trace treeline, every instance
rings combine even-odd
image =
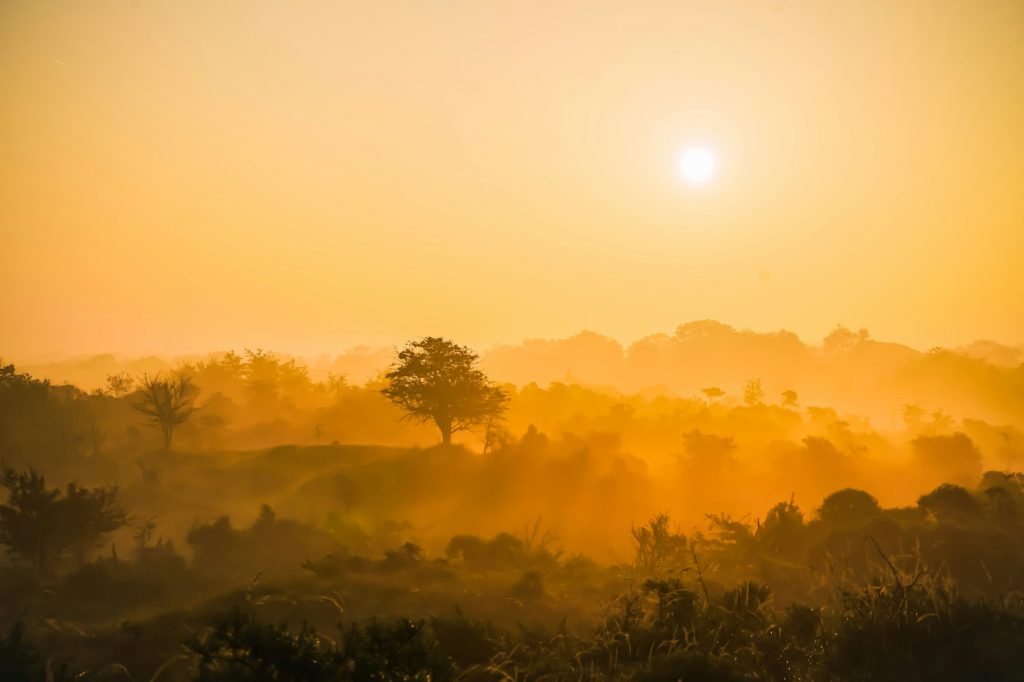
[[[1017,427],[969,420],[907,406],[898,417],[898,430],[881,432],[864,419],[807,403],[795,389],[772,399],[756,379],[748,381],[742,397],[731,401],[709,389],[698,398],[628,395],[565,384],[515,386],[490,384],[482,377],[479,410],[458,425],[455,440],[487,458],[467,457],[465,451],[426,456],[406,451],[387,461],[346,473],[346,490],[363,490],[362,476],[391,472],[384,486],[395,486],[389,503],[396,522],[437,512],[431,494],[395,484],[415,478],[452,493],[442,525],[475,519],[474,531],[496,530],[539,514],[568,528],[562,533],[575,548],[592,550],[603,532],[586,532],[576,519],[592,515],[620,533],[623,514],[636,518],[663,509],[694,525],[707,510],[742,515],[794,494],[799,501],[816,500],[843,486],[870,488],[887,504],[907,504],[944,481],[972,487],[985,470],[1017,470],[1024,462],[1024,435]],[[223,469],[239,458],[231,452],[286,443],[321,447],[342,443],[372,443],[404,447],[433,445],[444,435],[426,403],[415,421],[387,396],[388,378],[356,386],[336,377],[317,383],[297,362],[254,351],[187,365],[172,374],[134,376],[114,373],[105,389],[89,393],[67,386],[54,386],[5,365],[0,373],[0,457],[9,467],[31,467],[58,482],[129,483],[128,493],[151,499],[162,470],[177,464],[166,452],[205,453],[210,467]],[[266,501],[323,517],[336,502],[326,481],[345,460],[325,460],[329,468],[306,471],[299,456],[281,475],[282,483],[294,476],[324,477],[325,483],[298,501],[285,487],[261,500],[249,490],[235,490],[232,479],[218,479],[222,491],[208,491],[227,510]],[[368,491],[345,502],[368,513],[383,513]],[[466,511],[476,497],[495,501],[483,513]],[[484,409],[492,396],[501,396],[497,410]],[[174,537],[183,538],[184,529],[175,524]]]
[[[818,344],[811,344],[786,331],[763,333],[739,329],[709,319],[680,325],[673,333],[649,335],[628,345],[589,331],[564,339],[531,339],[518,344],[497,346],[482,352],[481,367],[497,381],[522,386],[535,382],[543,387],[552,382],[605,387],[607,391],[697,397],[705,387],[719,387],[731,401],[741,402],[746,382],[760,378],[770,403],[779,402],[784,391],[796,390],[809,405],[826,405],[886,423],[905,405],[915,405],[927,413],[943,410],[959,417],[1020,425],[1024,420],[1024,409],[1019,398],[1024,387],[1024,348],[984,340],[960,347],[942,347],[920,350],[872,338],[866,330],[853,330],[839,325]],[[107,375],[129,370],[135,376],[169,371],[183,364],[202,364],[211,358],[188,358],[171,362],[153,357],[122,361],[110,356],[97,357],[29,367],[36,375],[93,389],[103,387]],[[395,355],[391,348],[356,348],[332,357],[313,358],[296,364],[307,367],[314,382],[328,381],[331,375],[347,377],[351,383],[362,384],[384,373]]]

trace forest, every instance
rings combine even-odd
[[[596,334],[492,348],[481,354],[448,338],[424,337],[396,349],[361,349],[313,361],[254,348],[181,358],[95,357],[0,369],[0,545],[0,680],[647,680],[1019,680],[1024,674],[1024,375],[1020,348],[987,343],[921,352],[839,326],[817,346],[786,332],[762,334],[703,320],[625,347]]]

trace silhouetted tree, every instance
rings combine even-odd
[[[143,376],[139,390],[140,400],[133,407],[148,416],[155,426],[160,429],[164,440],[164,449],[169,451],[174,431],[192,415],[196,409],[194,404],[197,391],[189,377],[181,374],[168,379],[161,379],[159,375],[153,377]]]
[[[634,565],[638,570],[648,573],[655,573],[668,568],[677,568],[685,563],[685,552],[687,548],[687,539],[682,533],[674,532],[670,528],[668,515],[660,514],[650,520],[647,525],[630,529],[635,545]]]
[[[901,409],[901,415],[905,425],[908,430],[916,431],[921,429],[925,413],[924,409],[917,405],[911,404],[904,404]]]
[[[47,489],[44,477],[32,469],[22,472],[5,467],[0,484],[9,491],[7,503],[0,506],[0,543],[5,545],[14,553],[35,564],[40,570],[45,571],[69,550],[81,565],[86,561],[89,552],[101,544],[106,536],[127,523],[127,513],[116,503],[117,487],[84,488],[70,483],[63,493],[58,489]]]
[[[116,398],[120,398],[130,393],[135,383],[134,379],[126,372],[120,372],[112,374],[107,374],[106,381],[107,391]]]
[[[790,555],[801,545],[804,527],[803,514],[792,498],[788,501],[779,503],[769,510],[763,523],[759,522],[755,536],[758,543],[773,554]]]
[[[848,328],[842,325],[837,325],[835,329],[826,336],[823,341],[823,347],[826,352],[845,352],[853,349],[870,338],[868,330],[863,328],[855,332]]]
[[[31,463],[39,462],[51,466],[81,453],[88,427],[87,402],[79,399],[83,394],[72,386],[52,387],[48,381],[35,379],[30,374],[17,372],[14,366],[0,364],[0,455],[8,459]]]
[[[984,493],[988,501],[994,517],[997,521],[1006,524],[1012,524],[1016,521],[1018,505],[1011,495],[1005,488],[997,486],[985,488]]]
[[[340,401],[342,396],[349,385],[344,374],[331,372],[329,374],[325,384],[327,388],[333,395],[336,401]]]
[[[911,442],[917,464],[927,471],[933,472],[943,480],[972,485],[979,479],[982,473],[982,461],[981,454],[971,439],[961,431],[950,435],[920,435]]]
[[[795,391],[790,389],[782,392],[782,399],[783,397],[782,406],[785,407],[798,407],[798,393]]]
[[[732,437],[705,433],[699,430],[693,430],[683,435],[685,453],[686,457],[685,462],[694,471],[703,474],[722,474],[734,463],[733,452],[736,448],[736,443]]]
[[[819,515],[822,521],[836,525],[854,525],[862,523],[880,513],[881,509],[876,498],[870,494],[862,490],[851,488],[845,488],[826,497],[819,511]]]
[[[981,505],[968,490],[958,485],[945,483],[939,486],[931,492],[920,497],[917,504],[921,508],[929,512],[939,520],[960,519],[965,519],[981,515]]]
[[[725,392],[721,388],[717,387],[708,387],[700,390],[705,396],[709,404],[710,404],[715,400],[725,395]]]
[[[744,389],[744,401],[749,406],[754,406],[763,404],[764,398],[764,391],[760,379],[754,379],[747,382]]]
[[[498,450],[509,445],[514,441],[514,437],[504,424],[503,416],[500,410],[491,415],[484,420],[484,454]]]
[[[453,433],[492,421],[506,409],[508,397],[504,390],[492,383],[477,366],[478,356],[468,348],[439,337],[427,337],[410,343],[398,354],[397,362],[385,376],[389,384],[380,392],[405,411],[407,417],[422,422],[433,421],[439,429],[444,443],[449,445]]]

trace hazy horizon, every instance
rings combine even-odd
[[[395,343],[434,332],[477,346],[526,338],[560,338],[588,328],[626,342],[685,320],[711,318],[762,331],[782,327],[818,340],[838,322],[919,348],[989,339],[1016,344],[1024,340],[1024,271],[1017,262],[1024,247],[1024,126],[1024,4],[916,2],[714,4],[654,1],[641,8],[610,3],[578,8],[526,2],[504,7],[464,3],[360,7],[321,1],[290,8],[266,2],[7,2],[0,4],[0,73],[6,95],[0,121],[6,153],[0,166],[4,285],[0,290],[0,349],[17,358],[40,352],[194,353],[241,343],[307,355],[340,345]],[[681,153],[698,144],[718,163],[709,183],[689,183],[678,171]]]
[[[179,359],[198,358],[213,354],[257,348],[290,357],[312,360],[326,356],[331,357],[363,349],[375,350],[400,348],[413,337],[386,340],[360,340],[311,346],[305,349],[280,347],[267,343],[255,343],[243,338],[213,347],[187,346],[183,348],[120,348],[115,346],[80,349],[39,349],[25,353],[3,352],[0,359],[17,364],[37,364],[83,359],[110,354],[119,359],[136,359],[155,357],[171,361]],[[806,336],[785,327],[771,328],[753,328],[720,320],[715,320],[740,331],[758,334],[793,333],[807,346],[820,347],[825,336],[836,328],[842,326],[854,330],[867,329],[872,341],[901,345],[920,352],[926,352],[934,348],[961,349],[976,343],[993,343],[1013,349],[1024,348],[1024,339],[969,338],[953,343],[934,342],[918,344],[899,339],[876,336],[871,329],[835,322],[820,335]],[[680,325],[703,320],[694,319],[628,338],[623,338],[591,328],[582,328],[561,336],[528,335],[521,338],[476,341],[461,339],[455,339],[482,354],[497,348],[522,345],[531,342],[553,342],[564,341],[584,334],[593,334],[612,340],[626,349],[637,342],[650,337],[665,334],[671,335]],[[427,334],[445,335],[441,332],[427,330]]]

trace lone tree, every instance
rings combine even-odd
[[[406,417],[421,422],[433,421],[440,430],[443,443],[450,445],[452,434],[492,421],[507,408],[508,397],[505,391],[490,381],[477,366],[478,356],[468,348],[439,337],[426,337],[409,343],[398,354],[397,361],[385,375],[388,384],[381,392],[406,413]]]
[[[147,375],[143,376],[139,387],[140,400],[134,404],[135,409],[149,417],[150,421],[162,432],[165,451],[170,449],[171,442],[175,429],[187,420],[195,411],[196,388],[189,377],[180,374],[165,380],[158,375],[151,377]]]
[[[725,392],[719,387],[709,387],[701,389],[701,391],[705,396],[709,405],[715,400],[724,396]]]
[[[762,405],[764,401],[764,391],[760,379],[752,379],[746,383],[744,390],[744,402],[751,407]]]
[[[106,381],[107,391],[116,398],[121,398],[130,393],[135,383],[134,379],[126,372],[121,372],[106,375]]]

